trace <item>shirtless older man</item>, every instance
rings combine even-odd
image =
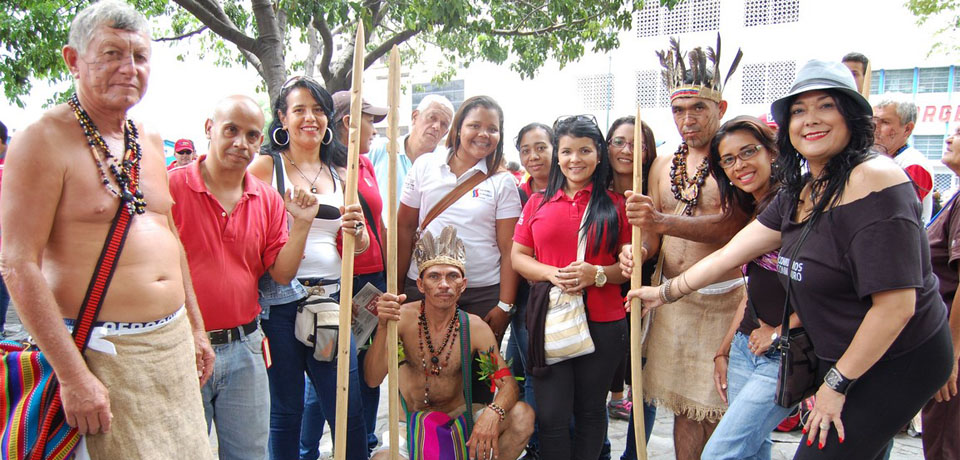
[[[683,71],[678,62],[661,59],[674,79],[668,81],[674,120],[683,142],[672,156],[658,156],[649,169],[649,197],[628,192],[627,214],[631,224],[640,226],[643,230],[645,248],[648,254],[660,253],[662,260],[658,267],[663,277],[671,278],[722,246],[746,224],[747,216],[735,212],[721,213],[718,186],[707,168],[710,145],[727,107],[721,95],[723,80],[711,70],[700,68]],[[644,397],[675,412],[674,443],[678,460],[699,459],[703,448],[725,409],[725,405],[714,389],[712,358],[743,296],[742,275],[735,270],[727,274],[726,281],[708,287],[655,314],[645,344]],[[633,265],[623,257],[630,254],[629,244],[620,257],[625,266]],[[704,53],[700,48],[694,48],[689,55]]]
[[[7,153],[2,195],[15,198],[2,201],[2,270],[23,323],[48,358],[59,379],[66,421],[85,435],[90,456],[95,459],[137,458],[141,459],[210,458],[199,387],[213,369],[213,352],[207,340],[187,270],[187,263],[173,223],[161,136],[127,120],[127,111],[141,99],[147,87],[151,49],[149,27],[144,17],[126,3],[104,0],[80,12],[71,26],[69,43],[61,53],[76,85],[76,98],[45,112],[41,119],[20,131]],[[117,176],[111,171],[125,168],[115,160],[126,155],[129,147],[142,150],[138,186],[145,204],[144,212],[134,216],[98,318],[107,337],[93,340],[84,356],[79,353],[63,320],[76,318],[113,217],[119,207]],[[134,334],[115,333],[121,329],[147,331]]]
[[[518,401],[519,387],[505,365],[492,330],[480,317],[460,310],[457,303],[467,284],[464,276],[465,250],[453,227],[445,227],[437,239],[427,231],[418,242],[414,254],[419,270],[418,287],[425,297],[423,301],[400,305],[406,295],[383,294],[377,305],[380,322],[363,369],[368,383],[378,385],[387,374],[387,321],[398,321],[398,332],[405,354],[405,363],[400,367],[399,386],[406,410],[408,454],[410,459],[448,460],[466,458],[468,446],[470,459],[517,458],[523,450],[533,430],[534,414],[529,405]],[[473,357],[481,353],[493,361],[497,370],[490,378],[495,384],[497,391],[493,402],[482,409],[474,424],[471,416],[476,411],[464,391],[464,363],[478,364]],[[462,340],[469,340],[469,361],[464,361]],[[386,459],[386,451],[372,458]]]

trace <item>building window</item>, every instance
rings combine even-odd
[[[913,146],[925,155],[927,159],[938,161],[942,158],[945,144],[945,139],[943,135],[913,135]]]
[[[918,84],[917,93],[935,93],[948,92],[949,87],[950,67],[937,67],[935,68],[920,68],[918,72]]]
[[[879,70],[871,72],[870,90],[870,94],[873,95],[880,94],[881,72]]]
[[[664,6],[659,6],[659,2],[651,1],[644,2],[644,7],[635,14],[635,24],[636,34],[638,38],[666,35],[677,35],[685,33],[719,30],[720,8],[720,0],[683,0],[671,9]]]
[[[743,69],[741,100],[742,104],[768,104],[781,97],[789,91],[795,77],[796,67],[796,61],[774,61],[776,62],[749,64],[744,66]]]
[[[939,174],[935,174],[934,179],[933,190],[938,191],[944,192],[953,188],[953,179],[955,175],[951,173],[943,173]],[[941,196],[941,201],[949,199],[949,197]]]
[[[666,86],[661,71],[657,70],[650,70],[648,71],[638,71],[636,74],[636,99],[639,107],[646,108],[669,107],[669,100]]]
[[[412,107],[415,109],[423,98],[430,94],[436,94],[441,95],[450,100],[454,107],[454,111],[458,110],[464,99],[464,80],[452,80],[446,83],[438,85],[431,83],[417,83],[412,85]]]
[[[744,27],[799,22],[799,0],[744,0]]]
[[[608,110],[613,108],[614,85],[613,74],[597,74],[580,77],[577,80],[577,88],[583,102],[583,107],[587,110]]]
[[[886,70],[884,73],[884,83],[883,92],[909,93],[913,93],[913,83],[914,69],[901,69],[899,70]]]

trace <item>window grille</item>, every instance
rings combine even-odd
[[[953,188],[953,179],[955,175],[951,173],[944,173],[940,174],[934,174],[934,182],[933,189],[941,192],[946,191]],[[945,200],[949,200],[949,196],[941,196],[941,200],[945,205]]]
[[[748,64],[743,67],[741,91],[741,103],[746,104],[768,104],[781,97],[789,91],[795,77],[796,67],[796,61],[773,61],[775,62]]]
[[[446,97],[453,104],[455,112],[464,101],[464,80],[452,80],[439,86],[429,82],[425,83],[417,83],[412,85],[412,107],[415,109],[423,98],[430,94],[437,94]]]
[[[662,74],[659,70],[649,70],[647,71],[638,71],[636,74],[636,99],[639,106],[645,108],[669,107],[669,101],[667,89]]]
[[[938,67],[934,68],[920,68],[918,72],[918,93],[931,93],[948,92],[949,78],[950,67]]]
[[[870,93],[871,95],[880,94],[880,76],[881,72],[878,70],[871,72],[871,80]]]
[[[943,152],[945,148],[945,139],[943,135],[913,135],[913,146],[925,155],[929,160],[938,161],[942,158]]]
[[[579,77],[577,80],[577,88],[582,100],[584,109],[589,110],[605,110],[612,109],[613,105],[614,89],[614,82],[612,74],[598,74]]]
[[[635,24],[636,34],[638,38],[659,36],[663,35],[674,36],[686,33],[719,30],[720,8],[720,0],[683,0],[671,9],[661,5],[656,0],[647,0],[641,10],[635,13]]]
[[[799,21],[799,6],[800,0],[744,0],[744,26],[748,27],[764,25],[789,23]]]
[[[886,70],[884,73],[884,85],[883,92],[912,93],[913,91],[913,83],[914,69],[900,69],[898,70]]]

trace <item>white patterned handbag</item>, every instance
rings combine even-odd
[[[545,319],[544,338],[545,361],[548,366],[565,360],[593,353],[595,349],[588,326],[583,291],[574,294],[564,293],[559,286],[552,286],[549,293],[549,304]],[[585,238],[583,226],[589,209],[589,204],[582,216],[578,238],[577,261],[583,261],[585,256]]]

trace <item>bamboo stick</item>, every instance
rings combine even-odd
[[[397,174],[399,127],[400,58],[398,48],[394,45],[391,50],[389,60],[388,93],[388,192],[388,208],[387,243],[389,255],[386,268],[388,292],[395,295],[399,294],[397,274],[397,212],[398,208],[397,185]],[[400,415],[398,369],[398,338],[397,323],[391,320],[388,324],[388,388],[389,408],[388,412],[389,428],[389,459],[399,460],[399,419]]]
[[[639,299],[632,299],[630,322],[631,378],[632,404],[634,416],[634,433],[638,459],[647,460],[646,443],[643,410],[642,346],[641,342],[642,332],[642,310]],[[643,189],[643,135],[640,108],[638,107],[636,116],[633,154],[633,193],[641,193]],[[636,289],[642,286],[642,233],[640,227],[634,225],[631,239],[633,256],[635,263],[631,278],[631,289]]]
[[[353,287],[354,253],[357,235],[352,232],[343,232],[339,327],[338,345],[337,382],[336,427],[334,446],[334,460],[342,460],[346,458],[350,352]],[[351,94],[350,119],[348,150],[348,158],[344,196],[344,206],[357,204],[358,170],[361,114],[362,104],[362,83],[365,42],[363,24],[359,22],[356,34]]]
[[[863,97],[869,100],[872,74],[871,64],[872,63],[868,62],[864,70],[863,80],[862,86],[859,90]]]

